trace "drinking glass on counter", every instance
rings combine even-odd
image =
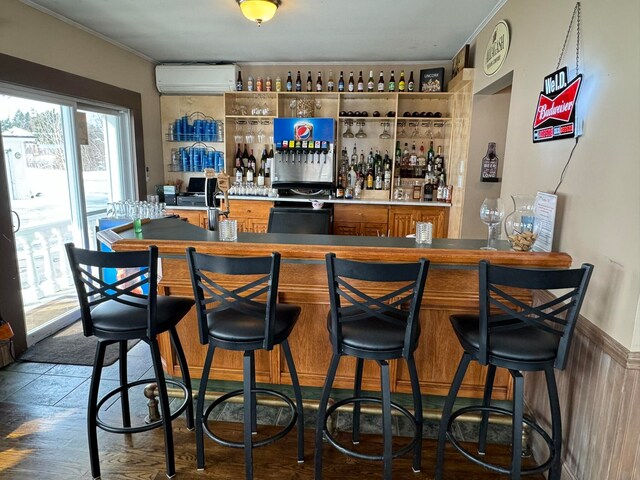
[[[234,219],[227,219],[223,220],[219,223],[219,237],[220,241],[237,241],[237,221]]]
[[[480,220],[488,226],[488,235],[487,246],[480,248],[484,250],[496,250],[494,245],[496,228],[498,228],[504,216],[504,205],[502,199],[498,198],[485,198],[485,199],[480,208]]]
[[[432,240],[433,224],[430,222],[416,222],[416,230],[415,239],[417,244],[431,244]]]

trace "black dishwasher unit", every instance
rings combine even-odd
[[[276,202],[274,207],[271,207],[267,232],[272,233],[320,234],[331,234],[333,215],[333,204],[326,204],[321,208],[312,208],[309,202]]]

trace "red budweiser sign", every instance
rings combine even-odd
[[[567,67],[563,68],[544,78],[544,90],[540,93],[533,124],[533,143],[566,138],[571,138],[575,136],[575,115],[577,98],[582,80],[582,75],[578,75],[572,80],[568,82]]]

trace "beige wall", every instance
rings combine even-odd
[[[65,23],[15,0],[2,0],[0,11],[0,52],[9,55],[137,92],[142,95],[143,124],[145,160],[149,170],[148,190],[156,184],[163,182],[159,96],[155,87],[154,65],[138,56],[128,52],[79,29]]]
[[[488,142],[496,142],[496,153],[499,159],[498,170],[498,177],[502,178],[502,173],[504,166],[504,152],[509,113],[511,86],[496,93],[491,95],[478,94],[474,96],[469,145],[469,153],[467,165],[465,191],[461,238],[485,238],[488,233],[487,226],[479,219],[479,208],[485,198],[496,198],[501,197],[501,183],[481,182],[481,171],[482,159],[486,155]],[[511,200],[505,196],[505,212],[509,214],[513,210]]]
[[[585,262],[594,263],[595,270],[582,314],[631,351],[640,351],[640,187],[640,61],[640,3],[636,0],[619,0],[612,2],[585,0],[582,4],[581,70],[585,78],[580,100],[585,110],[584,131],[559,191],[559,210],[556,225],[556,248],[572,255],[575,265]],[[574,141],[564,140],[534,145],[531,140],[534,110],[544,77],[555,69],[575,3],[540,0],[535,2],[508,1],[477,37],[472,48],[476,69],[475,92],[481,91],[513,71],[511,104],[504,159],[502,198],[508,199],[510,194],[539,190],[553,193]],[[510,24],[512,43],[506,62],[495,76],[487,79],[482,70],[482,56],[495,24],[504,18]],[[568,47],[565,62],[570,69],[575,68],[575,33]]]

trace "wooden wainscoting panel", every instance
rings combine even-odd
[[[563,421],[563,479],[580,480],[628,480],[640,478],[640,417],[637,413],[637,406],[640,402],[640,371],[625,366],[630,363],[625,357],[631,355],[618,348],[609,348],[617,342],[582,316],[577,324],[590,323],[576,328],[567,369],[556,372]],[[544,375],[540,373],[526,374],[525,391],[526,401],[536,420],[546,429],[550,428],[550,417]],[[535,442],[533,454],[542,459],[547,448]]]

